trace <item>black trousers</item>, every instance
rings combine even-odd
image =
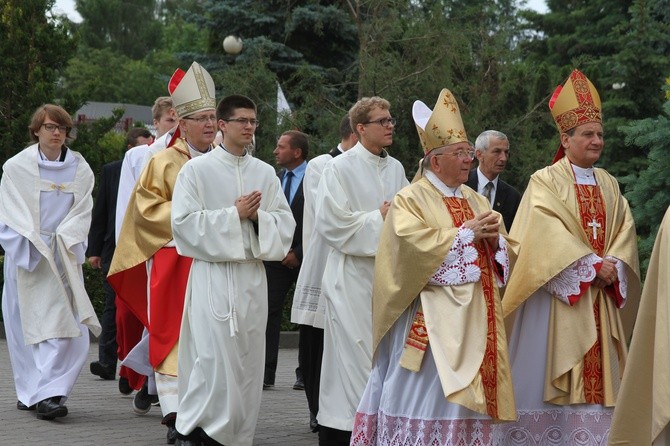
[[[103,289],[105,293],[105,304],[101,318],[101,333],[98,340],[99,354],[99,362],[106,366],[111,366],[116,367],[118,358],[117,356],[116,325],[115,314],[116,316],[115,293],[106,278],[109,271],[110,263],[103,263],[101,269],[104,276]]]
[[[319,408],[319,392],[321,368],[323,349],[323,342],[324,330],[306,325],[299,325],[299,353],[298,360],[300,369],[302,373],[305,386],[305,391],[310,413],[316,416]]]
[[[282,265],[278,262],[274,262],[265,264],[268,287],[268,318],[266,328],[266,343],[265,364],[264,383],[274,385],[278,359],[279,341],[283,309],[285,300],[288,293],[297,280],[299,269],[290,269]]]
[[[319,446],[349,446],[352,432],[350,431],[343,431],[332,428],[321,426],[319,428]]]

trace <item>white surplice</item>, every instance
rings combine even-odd
[[[154,154],[166,147],[172,136],[171,130],[155,140],[149,145],[145,144],[134,147],[126,151],[122,164],[117,195],[117,203],[115,213],[115,239],[117,243],[130,198],[134,191],[141,174],[149,159],[148,154]],[[149,394],[156,394],[156,383],[152,367],[148,359],[148,332],[145,327],[141,340],[126,356],[121,365],[132,369],[148,378]]]
[[[3,166],[4,173],[0,190],[0,242],[5,250],[3,299],[2,304],[5,328],[18,400],[29,406],[52,396],[68,397],[87,358],[89,343],[89,326],[94,333],[99,334],[100,327],[83,285],[81,265],[85,259],[85,252],[92,208],[93,172],[79,153],[68,150],[63,162],[42,160],[37,143],[16,155]]]
[[[117,202],[115,218],[115,239],[118,243],[119,236],[128,204],[142,171],[148,162],[147,154],[151,153],[152,155],[165,148],[170,141],[172,135],[171,132],[167,132],[149,145],[145,144],[134,147],[126,151],[122,164],[117,195]]]
[[[291,314],[291,323],[313,326],[317,328],[323,328],[325,309],[321,296],[321,285],[327,257],[330,248],[320,233],[314,230],[316,199],[319,183],[324,168],[334,157],[328,153],[314,158],[308,163],[303,182],[304,205],[303,216],[302,246],[304,255],[299,275],[296,283]]]
[[[220,146],[209,154],[187,162],[178,175],[172,202],[173,237],[179,254],[193,258],[185,299],[179,347],[179,404],[176,428],[182,434],[191,434],[196,427],[202,428],[209,437],[227,446],[251,446],[259,413],[262,389],[267,311],[267,282],[262,260],[281,261],[289,251],[295,227],[295,222],[274,169],[269,165],[249,155],[234,156]],[[241,221],[234,203],[237,198],[256,190],[262,193],[257,225],[248,219]]]
[[[400,162],[384,153],[383,157],[372,154],[360,142],[352,148],[329,163],[324,170],[317,193],[315,229],[321,234],[332,249],[326,263],[322,285],[322,292],[325,304],[324,347],[321,373],[318,420],[320,425],[344,431],[352,431],[356,409],[365,388],[371,368],[372,358],[372,285],[375,257],[384,219],[379,210],[384,201],[391,201],[396,192],[408,184],[403,167]]]

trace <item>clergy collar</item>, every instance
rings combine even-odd
[[[249,153],[247,149],[245,147],[242,154],[238,155],[234,154],[227,149],[224,145],[223,143],[220,143],[218,147],[222,148],[225,153],[233,157],[239,158],[247,156]]]
[[[377,155],[371,152],[359,141],[353,148],[348,151],[349,152],[360,153],[363,158],[370,161],[374,163],[383,163],[387,162],[388,158],[389,158],[388,153],[384,148],[381,153]]]
[[[575,178],[575,182],[578,184],[594,185],[597,184],[595,176],[595,172],[593,167],[587,168],[583,168],[570,163]]]
[[[461,185],[454,188],[448,186],[441,181],[432,171],[426,170],[424,174],[425,178],[439,190],[445,197],[451,197],[464,198],[461,190]]]
[[[58,162],[64,162],[66,156],[67,150],[67,148],[64,144],[61,148],[61,153],[59,157],[59,159],[51,161],[47,157],[44,153],[39,147],[39,144],[38,147],[38,153],[40,157],[43,161]]]
[[[195,157],[203,155],[208,152],[211,151],[211,144],[205,152],[200,151],[194,147],[185,139],[188,148],[191,156],[192,158]]]

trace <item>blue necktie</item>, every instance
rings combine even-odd
[[[284,193],[289,204],[290,206],[291,202],[291,198],[290,200],[291,193],[291,189],[292,179],[294,175],[295,174],[291,171],[287,171],[285,175]]]

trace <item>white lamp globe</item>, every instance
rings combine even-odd
[[[223,40],[223,48],[225,52],[232,55],[236,55],[240,53],[243,47],[242,39],[236,36],[230,35]]]

